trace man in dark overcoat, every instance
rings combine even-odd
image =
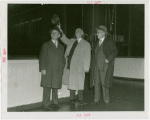
[[[90,85],[90,87],[93,87],[94,84],[94,102],[90,104],[93,105],[98,105],[100,102],[100,92],[102,88],[103,98],[103,99],[107,106],[108,105],[109,105],[110,100],[109,97],[109,87],[111,87],[113,78],[114,66],[114,60],[118,53],[117,48],[113,40],[109,39],[108,39],[107,35],[108,35],[107,29],[105,26],[101,25],[97,27],[97,36],[99,40],[95,42],[94,47],[93,45],[92,63]]]
[[[61,89],[62,85],[62,79],[63,71],[65,63],[64,51],[64,47],[59,43],[58,39],[60,36],[60,32],[58,28],[56,27],[50,31],[51,37],[52,39],[47,42],[45,42],[42,46],[40,53],[39,60],[39,64],[40,72],[42,73],[41,82],[41,87],[43,87],[43,108],[47,110],[51,109],[50,108],[50,95],[52,89],[52,106],[56,108],[60,108],[60,107],[58,103],[58,89]]]

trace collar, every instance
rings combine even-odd
[[[82,40],[82,38],[78,38],[80,39],[77,39],[78,43]]]
[[[53,43],[55,43],[56,41],[52,39]],[[57,41],[58,42],[58,41]]]
[[[104,41],[105,37],[104,37],[100,39],[102,42]]]

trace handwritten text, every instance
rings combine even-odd
[[[87,4],[101,4],[101,1],[87,1]]]

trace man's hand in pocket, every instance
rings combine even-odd
[[[41,73],[44,75],[46,75],[46,70],[41,70]]]

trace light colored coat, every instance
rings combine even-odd
[[[69,40],[64,34],[61,38],[62,42],[64,42],[67,46],[67,48],[65,54],[66,62],[63,75],[62,82],[63,84],[67,84],[68,85],[68,89],[75,90],[83,90],[84,88],[85,72],[88,71],[89,71],[89,69],[91,58],[91,47],[89,43],[83,39],[81,39],[81,40],[78,44],[74,51],[71,61],[70,68],[70,70],[67,69],[67,59],[68,59],[67,57],[69,54],[73,44],[73,43],[77,40],[73,38]]]

